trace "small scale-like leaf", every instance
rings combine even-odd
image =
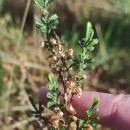
[[[85,40],[88,41],[90,39],[92,31],[92,25],[89,21],[87,24],[86,35]]]
[[[49,108],[54,105],[55,105],[55,103],[51,101],[47,103],[47,107]]]
[[[41,28],[43,25],[42,21],[41,20],[37,20],[36,19],[35,24],[37,28]]]
[[[52,93],[48,92],[47,95],[48,100],[49,99],[53,99],[54,97]]]
[[[93,115],[92,114],[92,110],[90,109],[86,111],[87,116]]]
[[[47,26],[42,25],[40,28],[41,32],[46,33],[47,32],[46,27]]]
[[[93,114],[99,112],[99,109],[98,108],[94,108],[93,110],[92,108],[92,112]]]
[[[48,7],[54,0],[43,0],[45,1],[45,5]]]
[[[48,79],[51,84],[53,81],[53,77],[50,73],[48,76]]]
[[[95,117],[91,117],[91,121],[92,120],[96,121],[100,119],[100,117],[98,116],[93,116]]]
[[[89,51],[93,51],[94,49],[94,47],[92,45],[90,48],[89,46]]]
[[[98,104],[100,100],[99,98],[95,98],[92,105],[92,109],[96,107],[97,103]]]
[[[93,46],[97,44],[98,42],[98,40],[97,39],[93,39],[91,42],[92,47]]]
[[[94,70],[96,68],[94,67],[96,66],[92,65],[90,66],[89,66],[88,70]]]
[[[40,3],[40,1],[38,0],[33,0],[36,5],[41,6]]]
[[[85,64],[89,63],[93,63],[94,61],[94,59],[92,58],[88,58],[90,59],[85,59],[84,62]]]
[[[94,35],[94,33],[93,29],[91,29],[91,33],[90,36],[89,41],[91,41]]]
[[[55,14],[49,17],[50,22],[51,21],[58,19],[58,18],[57,14]]]
[[[49,90],[54,90],[54,86],[52,85],[50,85],[48,86]]]

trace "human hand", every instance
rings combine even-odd
[[[91,106],[94,99],[98,97],[99,99],[100,97],[100,102],[98,106],[96,107],[98,107],[100,111],[98,113],[98,117],[99,115],[100,119],[98,123],[102,125],[114,128],[117,130],[130,130],[130,96],[128,95],[121,94],[117,95],[108,94],[104,93],[94,92],[87,91],[83,91],[81,98],[74,97],[74,102],[73,100],[72,104],[76,111],[77,115],[76,115],[78,118],[85,119],[85,114],[86,110],[88,110]],[[39,101],[46,105],[48,101],[46,96],[48,91],[49,91],[47,87],[46,89],[45,87],[40,89],[38,95]]]

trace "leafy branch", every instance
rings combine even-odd
[[[76,111],[73,107],[72,105],[73,97],[76,96],[80,98],[82,94],[82,87],[81,89],[83,79],[85,78],[84,73],[85,71],[89,70],[93,70],[94,68],[92,64],[94,60],[94,59],[90,57],[90,52],[94,50],[94,46],[98,43],[98,40],[93,38],[94,36],[94,32],[92,28],[92,26],[90,22],[87,23],[86,30],[85,38],[81,39],[78,43],[79,44],[81,48],[81,52],[78,57],[76,57],[73,49],[71,48],[65,49],[65,47],[69,43],[61,41],[60,39],[55,32],[57,28],[58,23],[58,17],[56,14],[50,15],[48,11],[49,5],[55,0],[34,0],[34,3],[41,9],[42,13],[41,19],[35,21],[36,26],[41,32],[41,33],[45,35],[46,40],[42,41],[41,45],[42,49],[46,50],[48,55],[46,58],[48,60],[50,69],[52,73],[53,74],[49,74],[48,79],[49,83],[50,83],[48,87],[51,92],[48,92],[46,96],[50,100],[47,104],[47,108],[53,108],[52,113],[53,113],[50,118],[50,119],[45,117],[41,115],[43,109],[41,109],[41,105],[39,103],[39,109],[36,107],[32,99],[32,97],[29,98],[31,103],[35,110],[34,112],[33,110],[34,115],[40,119],[47,121],[47,126],[51,129],[55,130],[61,127],[62,127],[67,130],[69,130],[69,129],[71,122],[75,122],[76,124],[76,129],[78,130],[86,128],[90,126],[94,126],[94,121],[98,119],[98,117],[92,115],[97,112],[99,111],[96,107],[99,102],[99,99],[97,98],[94,100],[92,105],[90,109],[86,111],[86,120],[77,119],[75,116],[76,115]],[[59,84],[62,84],[63,90],[64,90],[62,94],[61,94],[59,86]],[[63,98],[63,103],[59,102],[61,97]],[[50,125],[48,126],[48,124],[52,124]]]

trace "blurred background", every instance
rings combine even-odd
[[[31,106],[28,100],[28,96],[29,94],[33,95],[37,102],[37,95],[38,89],[42,86],[47,86],[47,76],[50,70],[49,70],[47,61],[45,60],[44,51],[41,50],[40,45],[40,41],[44,39],[34,25],[34,20],[41,16],[39,9],[35,6],[31,0],[0,0],[0,130],[39,130],[37,124],[32,116],[29,111]],[[50,8],[50,13],[57,13],[59,17],[60,24],[59,24],[57,32],[61,39],[68,41],[70,47],[74,48],[78,52],[77,42],[80,38],[84,37],[86,26],[87,21],[91,21],[93,25],[95,31],[95,35],[99,40],[99,44],[96,46],[95,51],[92,55],[95,57],[95,65],[96,69],[92,72],[86,72],[87,79],[84,83],[83,88],[85,90],[89,90],[117,94],[121,93],[128,94],[130,93],[130,28],[130,1],[128,0],[82,0],[56,0]],[[95,130],[108,130],[107,128],[101,127]],[[36,126],[35,128],[32,126]]]

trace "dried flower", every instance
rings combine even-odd
[[[58,127],[59,125],[59,120],[56,118],[52,118],[54,119],[50,119],[52,120],[50,121],[54,127]]]
[[[86,79],[86,75],[83,75],[83,78]]]
[[[54,39],[51,40],[52,45],[57,45],[57,41]]]
[[[73,81],[68,81],[67,84],[67,88],[71,89],[75,84],[75,82]]]
[[[73,115],[77,114],[76,113],[75,109],[73,108],[72,104],[69,103],[67,107],[68,112]]]
[[[69,117],[73,120],[71,121],[77,121],[77,117],[75,116],[73,116]]]
[[[68,56],[69,58],[73,58],[73,53],[74,53],[73,49],[69,49],[68,52]]]
[[[56,57],[55,54],[52,58],[53,61],[56,62],[58,61],[57,55]]]
[[[61,51],[63,50],[63,46],[60,44],[58,44],[58,50]]]
[[[86,128],[86,130],[93,130],[93,127],[91,125],[87,125]]]
[[[82,89],[79,87],[75,89],[75,92],[79,99],[81,97],[82,93]]]
[[[62,117],[63,116],[63,112],[62,111],[58,111],[57,114],[58,117]]]
[[[39,47],[44,48],[45,46],[45,42],[43,40],[41,43],[41,46]]]

